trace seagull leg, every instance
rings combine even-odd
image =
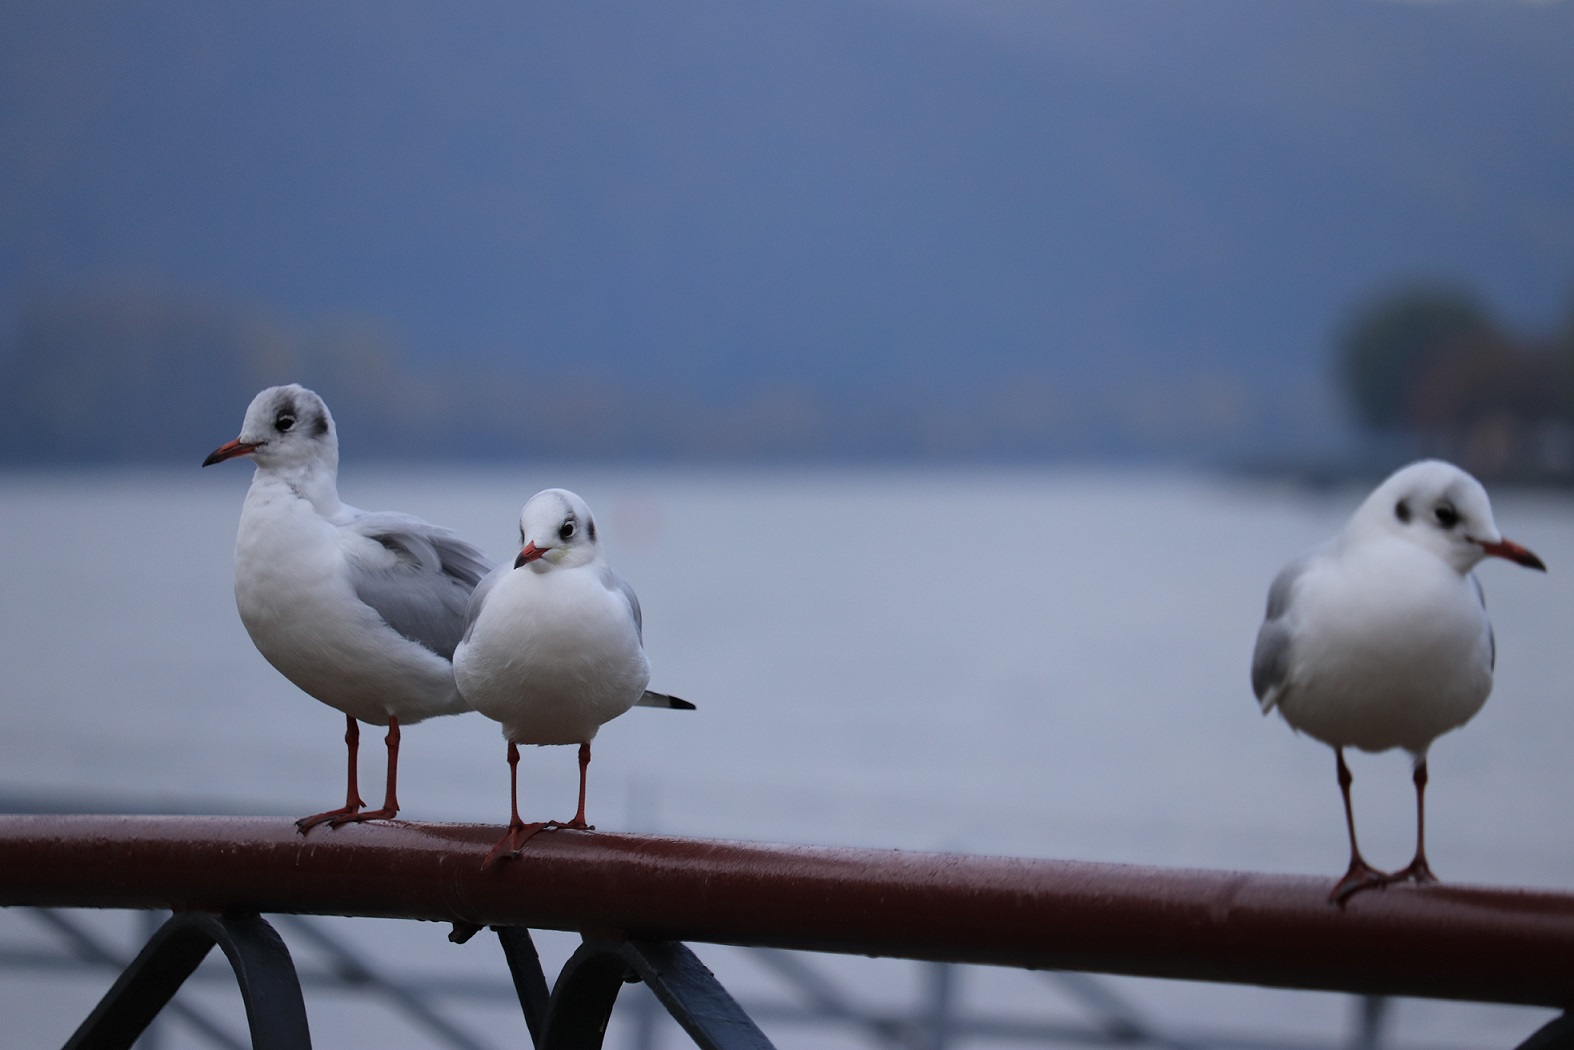
[[[1423,755],[1416,762],[1413,777],[1417,800],[1417,848],[1415,856],[1409,866],[1386,877],[1386,882],[1401,882],[1411,878],[1419,884],[1439,881],[1430,868],[1425,855],[1424,840],[1424,793],[1428,780],[1426,759]]]
[[[585,810],[587,773],[591,755],[590,741],[583,741],[579,746],[578,760],[579,764],[579,783],[578,806],[576,815],[570,822],[550,821],[549,826],[559,828],[578,830],[594,830],[594,827],[586,823]]]
[[[396,795],[398,757],[401,737],[397,716],[390,715],[388,721],[388,732],[385,740],[387,751],[387,763],[385,799],[381,809],[344,814],[333,818],[328,822],[332,828],[351,822],[360,822],[378,819],[391,819],[397,816],[399,808]]]
[[[1363,889],[1386,884],[1386,876],[1368,864],[1361,855],[1357,843],[1350,790],[1353,779],[1343,757],[1342,748],[1336,747],[1337,775],[1342,794],[1351,849],[1351,858],[1349,868],[1330,893],[1329,901],[1342,906],[1356,893]]]
[[[356,815],[364,804],[358,794],[358,755],[359,733],[358,724],[354,717],[346,714],[347,730],[344,738],[348,751],[348,765],[346,803],[344,807],[301,818],[295,822],[302,835],[318,824],[327,821],[337,822],[337,818]]]
[[[539,822],[527,824],[520,819],[517,804],[517,769],[519,758],[517,744],[510,740],[508,747],[508,762],[510,770],[511,819],[505,834],[493,847],[483,862],[481,870],[486,870],[503,859],[517,858],[525,843],[548,824]]]

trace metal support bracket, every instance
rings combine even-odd
[[[532,998],[520,978],[521,970],[541,973],[527,930],[512,934],[514,949],[499,929],[538,1050],[599,1050],[621,985],[642,980],[701,1050],[773,1050],[772,1044],[691,950],[681,943],[587,939],[563,967],[540,1021],[532,1021]],[[528,944],[529,958],[525,958],[520,946]]]
[[[1574,1012],[1565,1012],[1539,1029],[1517,1048],[1517,1050],[1574,1050]]]
[[[550,995],[538,954],[529,930],[523,927],[495,926],[493,930],[499,938],[523,1013],[534,1045],[540,1045],[542,1030],[548,1010]]]
[[[300,985],[288,950],[275,930],[257,914],[224,916],[203,912],[177,912],[157,931],[64,1046],[66,1050],[128,1050],[216,944],[224,951],[237,979],[246,1010],[253,1050],[310,1050],[311,1042]]]

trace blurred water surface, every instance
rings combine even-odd
[[[602,729],[591,766],[589,817],[608,830],[1327,874],[1342,872],[1346,847],[1330,751],[1256,711],[1246,670],[1269,579],[1287,559],[1335,532],[1364,493],[1195,474],[1059,469],[794,469],[751,471],[530,466],[490,468],[428,466],[345,470],[340,494],[364,509],[402,509],[451,527],[500,559],[512,555],[522,501],[549,484],[576,488],[596,511],[613,562],[641,594],[655,686],[697,702],[693,714],[637,710]],[[248,467],[233,464],[205,471],[0,475],[0,795],[115,800],[124,805],[225,807],[298,816],[342,798],[342,717],[293,688],[257,655],[233,610],[231,553]],[[1567,633],[1574,620],[1574,500],[1565,494],[1509,491],[1494,500],[1499,526],[1548,561],[1547,576],[1495,561],[1479,570],[1498,632],[1498,685],[1483,713],[1432,750],[1428,846],[1444,880],[1574,889],[1574,764]],[[496,725],[474,714],[419,724],[405,733],[399,796],[409,819],[501,822],[507,815],[505,748]],[[1346,1009],[1335,997],[1132,981],[1122,984],[1180,1021],[1229,1013],[1303,1033],[1341,1029]],[[1366,855],[1379,866],[1402,866],[1413,848],[1413,800],[1405,757],[1354,755],[1357,815]],[[1406,1002],[1396,1027],[1404,1040],[1514,1045],[1545,1012]],[[576,787],[573,748],[527,750],[520,785],[525,819],[568,816]],[[381,734],[363,734],[363,796],[380,798]],[[337,1030],[314,1015],[346,1047],[376,1027]],[[1007,973],[987,995],[1014,1002]]]

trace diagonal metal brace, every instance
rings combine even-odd
[[[1520,1045],[1516,1050],[1574,1050],[1574,1012],[1565,1012],[1539,1029]]]
[[[531,1037],[533,1044],[540,1044],[542,1030],[547,1013],[550,995],[537,951],[528,927],[496,926],[492,928],[499,938]]]
[[[537,1043],[538,1050],[596,1050],[601,1047],[618,991],[625,982],[643,981],[701,1050],[773,1050],[772,1044],[691,950],[681,943],[587,939],[566,963],[556,982]]]
[[[311,1043],[301,989],[288,950],[274,929],[256,913],[227,917],[205,912],[177,912],[157,931],[64,1046],[66,1050],[128,1050],[152,1020],[162,1010],[215,944],[222,948],[235,974],[246,1009],[253,1050],[310,1050]]]

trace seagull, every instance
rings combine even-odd
[[[250,403],[239,436],[211,452],[202,466],[249,456],[257,467],[242,509],[235,553],[235,594],[240,617],[258,650],[277,670],[306,693],[345,714],[348,776],[345,806],[297,820],[302,834],[323,821],[334,827],[353,822],[393,818],[398,812],[396,789],[400,728],[426,718],[468,711],[454,683],[451,659],[464,627],[464,612],[471,593],[492,566],[481,550],[414,516],[395,512],[365,512],[340,502],[336,487],[338,448],[336,428],[326,405],[316,393],[297,384],[264,389]],[[382,808],[365,811],[357,789],[358,721],[387,726],[387,773]]]
[[[501,859],[517,857],[528,839],[545,828],[591,829],[585,818],[586,778],[593,739],[600,726],[637,705],[693,710],[690,702],[645,689],[652,671],[643,648],[641,607],[633,589],[608,565],[600,546],[596,523],[583,499],[565,489],[547,489],[532,496],[520,517],[520,552],[512,564],[499,566],[478,585],[470,599],[465,632],[454,653],[454,678],[468,705],[500,723],[508,744],[511,790],[511,817],[508,829],[483,862],[483,871]],[[519,745],[578,745],[579,779],[578,809],[573,820],[524,823],[517,812]]]
[[[1424,806],[1428,748],[1437,737],[1466,723],[1481,709],[1491,689],[1496,646],[1480,586],[1471,570],[1486,556],[1497,556],[1545,572],[1545,564],[1527,549],[1502,537],[1495,523],[1486,491],[1474,477],[1446,461],[1426,460],[1402,468],[1380,484],[1360,506],[1337,537],[1288,564],[1273,581],[1252,662],[1252,684],[1264,714],[1277,708],[1288,724],[1333,748],[1351,848],[1350,866],[1329,897],[1341,905],[1361,889],[1412,879],[1418,883],[1435,882],[1424,849]],[[1417,811],[1417,848],[1409,867],[1387,875],[1369,866],[1358,849],[1350,793],[1352,778],[1342,752],[1347,746],[1374,753],[1400,747],[1412,754]]]

